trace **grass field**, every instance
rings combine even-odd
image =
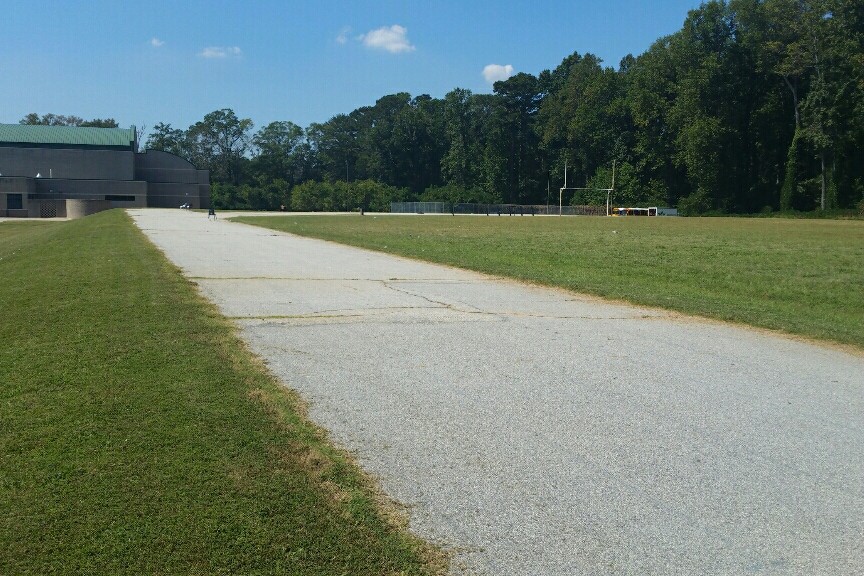
[[[369,574],[426,574],[444,565],[439,554],[394,526],[358,469],[303,417],[302,406],[249,355],[228,324],[152,246],[122,212],[111,211],[68,223],[0,222],[0,574]]]
[[[280,216],[238,218],[239,221],[368,248],[635,303],[752,325],[864,348],[864,221],[712,218],[659,218],[443,216]]]

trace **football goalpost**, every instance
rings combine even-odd
[[[575,192],[588,190],[606,192],[606,215],[609,216],[611,208],[610,205],[612,195],[614,191],[615,181],[615,173],[616,163],[613,159],[612,172],[612,180],[610,188],[575,187],[567,187],[567,161],[565,160],[564,186],[559,189],[559,216],[563,215],[563,192],[566,190],[571,190]]]

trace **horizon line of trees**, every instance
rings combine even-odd
[[[72,115],[67,116],[50,113],[41,116],[36,113],[29,113],[19,121],[19,124],[26,125],[63,126],[86,127],[109,128],[116,128],[120,126],[113,118],[85,120],[80,117]]]
[[[548,204],[567,177],[568,186],[590,188],[570,194],[569,203],[603,205],[616,164],[614,204],[677,206],[685,214],[850,209],[864,201],[864,5],[859,0],[712,0],[689,12],[681,30],[658,40],[638,58],[628,54],[615,70],[590,53],[568,55],[557,67],[534,76],[523,72],[494,84],[492,95],[456,88],[440,99],[401,92],[381,97],[376,103],[304,128],[289,121],[272,122],[253,133],[253,123],[228,108],[212,112],[185,130],[158,122],[145,147],[174,153],[211,172],[213,204],[221,208],[320,210],[386,208],[392,200],[535,204]]]

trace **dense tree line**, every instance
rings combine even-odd
[[[30,113],[20,120],[18,124],[27,125],[62,126],[87,127],[108,128],[117,128],[118,124],[113,118],[85,120],[84,119],[73,115],[67,116],[50,113],[41,116],[36,113]]]
[[[227,109],[214,111],[184,131],[160,122],[152,131],[146,147],[178,153],[212,173],[214,202],[221,207],[318,210],[386,207],[390,200],[404,199],[545,204],[555,197],[566,176],[570,187],[608,188],[616,164],[615,203],[678,206],[688,213],[750,213],[762,211],[849,208],[864,200],[864,4],[859,0],[734,0],[707,2],[689,13],[680,32],[657,40],[643,55],[624,57],[617,69],[605,66],[595,55],[575,53],[537,76],[521,73],[494,85],[494,94],[476,94],[456,88],[441,99],[400,93],[382,97],[376,103],[304,128],[287,121],[273,122],[254,132],[252,122]],[[566,202],[603,205],[606,193],[589,190],[572,194]]]

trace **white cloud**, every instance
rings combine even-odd
[[[347,43],[349,35],[351,31],[351,27],[343,27],[336,38],[336,42],[341,45],[343,45]]]
[[[237,57],[242,56],[242,50],[238,47],[219,47],[216,46],[212,47],[205,47],[198,55],[204,58],[226,58],[230,56]]]
[[[398,25],[380,28],[359,36],[359,40],[368,48],[385,50],[392,53],[397,53],[414,51],[415,47],[410,42],[407,37],[407,29]]]
[[[513,66],[509,64],[505,65],[494,64],[490,64],[484,67],[482,74],[485,79],[490,85],[497,81],[502,81],[512,76],[514,71]]]
[[[150,41],[151,46],[156,48],[160,47],[164,45],[164,41],[161,40],[155,37],[153,37]]]

